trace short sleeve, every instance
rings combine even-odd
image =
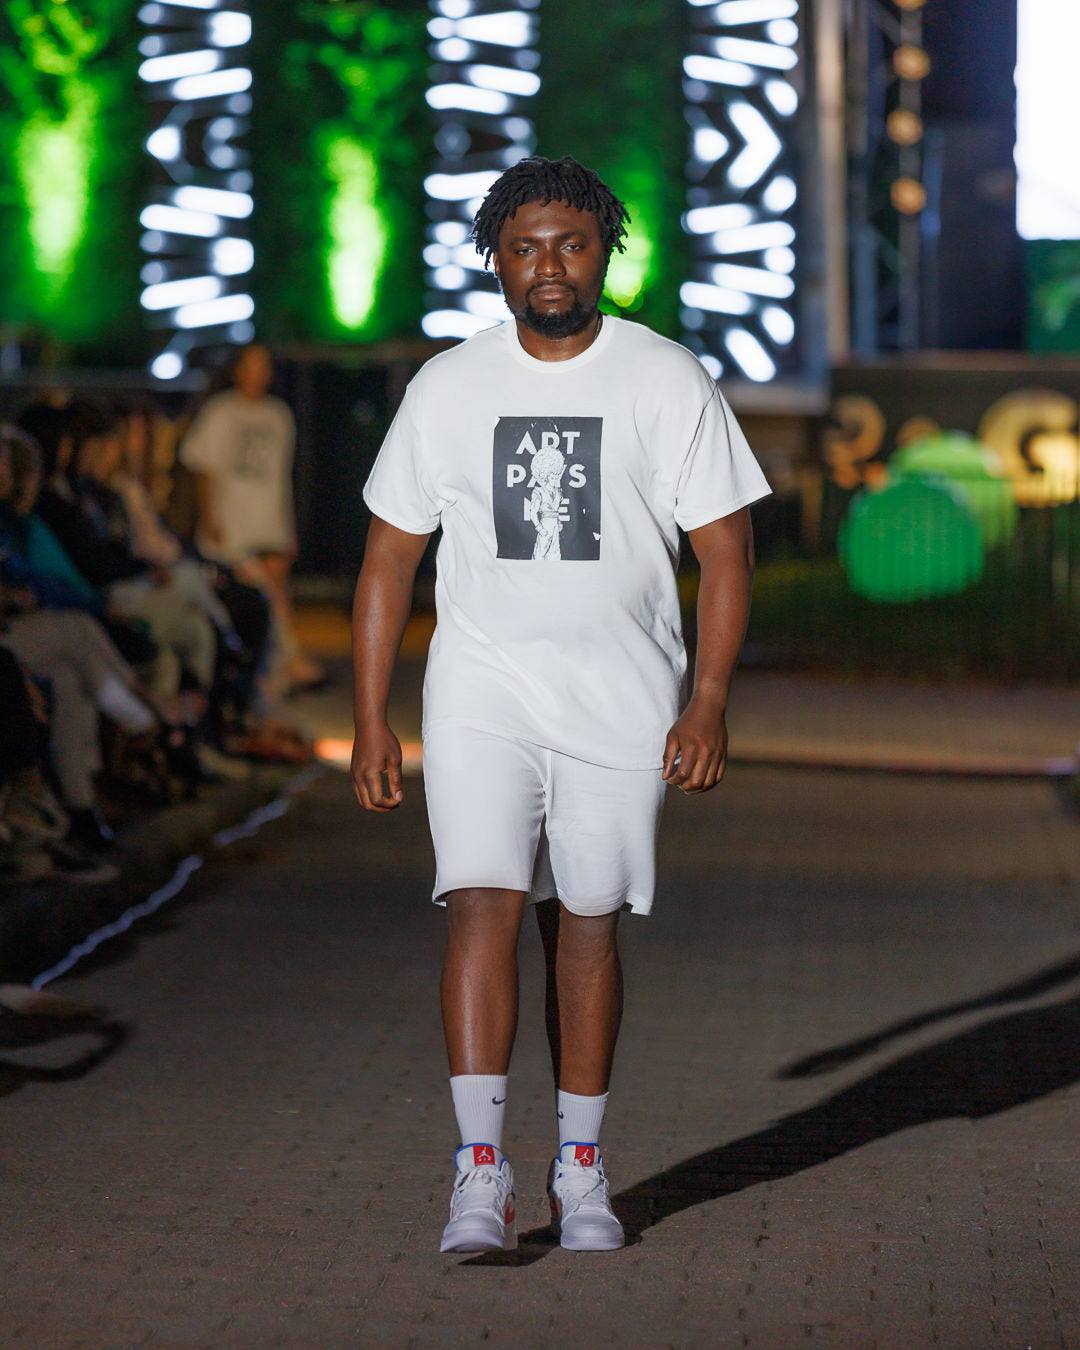
[[[424,535],[433,533],[439,526],[443,504],[436,490],[431,471],[422,421],[421,399],[414,382],[409,387],[384,441],[363,491],[364,502],[373,513],[399,529],[411,534]]]
[[[771,490],[730,408],[714,384],[700,415],[679,475],[676,490],[675,520],[682,529],[689,531],[726,516],[768,495]]]

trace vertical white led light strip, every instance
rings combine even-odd
[[[536,12],[541,0],[432,0],[433,18],[429,21],[430,53],[435,63],[426,97],[436,117],[435,158],[425,183],[428,221],[425,257],[428,292],[423,331],[432,338],[464,338],[509,316],[493,275],[485,267],[470,238],[472,220],[487,189],[506,168],[532,152],[536,144],[529,109],[540,86]]]
[[[159,379],[175,379],[184,373],[196,348],[251,339],[254,304],[245,281],[255,259],[247,225],[254,205],[248,152],[239,144],[250,128],[252,72],[246,56],[251,37],[251,18],[232,0],[171,0],[143,5],[137,13],[142,27],[140,76],[146,95],[155,107],[155,128],[144,144],[156,167],[156,182],[141,213],[144,287],[140,297],[149,327],[162,332],[165,339],[149,367]]]
[[[690,0],[690,50],[683,62],[685,104],[691,146],[685,228],[692,241],[692,271],[681,289],[684,338],[715,377],[725,370],[761,383],[792,367],[797,327],[795,302],[796,230],[793,219],[798,191],[793,173],[792,121],[800,105],[800,0]]]
[[[1017,195],[1017,228],[1022,239],[1080,239],[1080,150],[1077,145],[1077,60],[1080,53],[1080,4],[1075,0],[1018,0],[1017,120],[1016,163],[1018,172]]]

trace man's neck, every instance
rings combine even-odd
[[[598,310],[579,331],[561,338],[549,338],[538,333],[519,319],[516,320],[517,335],[521,346],[525,352],[536,359],[547,362],[555,362],[569,360],[579,355],[589,348],[596,339],[602,327],[603,317]]]

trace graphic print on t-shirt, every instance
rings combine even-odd
[[[602,417],[501,417],[495,428],[493,450],[493,511],[498,557],[534,561],[579,561],[600,559]]]
[[[272,428],[263,424],[247,421],[238,426],[236,449],[233,466],[234,473],[239,477],[265,479],[271,475],[273,466],[274,433]]]

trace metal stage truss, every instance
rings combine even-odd
[[[858,355],[936,345],[932,306],[923,306],[920,296],[933,284],[940,213],[940,142],[923,124],[921,84],[929,70],[929,59],[923,48],[923,0],[847,0],[845,19],[846,117],[848,152],[848,203],[851,304],[851,349]]]

